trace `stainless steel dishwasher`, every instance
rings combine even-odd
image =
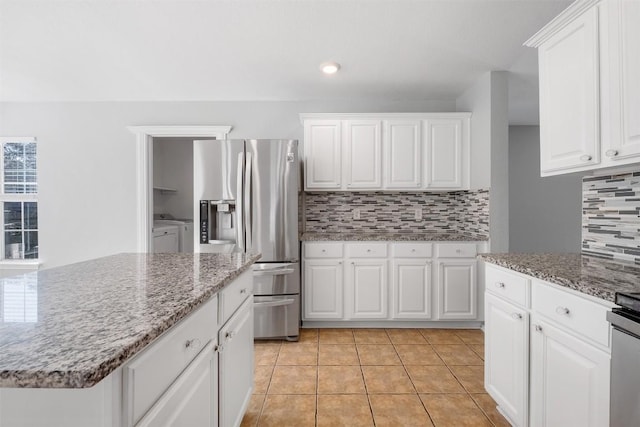
[[[640,293],[616,293],[615,303],[621,307],[615,308],[607,314],[607,318],[612,325],[611,378],[610,427],[625,427],[640,426]]]

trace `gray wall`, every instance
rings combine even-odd
[[[580,252],[581,240],[581,214],[582,190],[581,173],[540,178],[540,143],[538,126],[509,126],[509,252]]]

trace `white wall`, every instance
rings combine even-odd
[[[512,252],[579,252],[581,244],[582,174],[576,173],[540,178],[540,142],[538,126],[510,126],[509,131],[509,209],[510,213],[509,226],[509,247]]]
[[[456,111],[454,100],[414,102],[410,103],[392,100],[345,100],[332,102],[219,102],[35,103],[0,103],[0,136],[36,136],[39,142],[39,200],[40,254],[46,268],[121,252],[136,251],[136,187],[135,136],[125,128],[134,125],[230,125],[234,128],[230,136],[234,138],[284,138],[302,139],[303,131],[298,114],[304,112],[419,112]]]
[[[484,188],[490,188],[490,235],[492,252],[507,252],[509,248],[508,162],[508,84],[506,72],[490,72],[483,75],[456,100],[457,111],[472,111],[471,130],[471,185],[473,189]]]

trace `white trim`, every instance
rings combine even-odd
[[[7,137],[4,136],[0,137],[0,144],[8,142],[17,142],[24,143],[37,142],[37,139],[34,137]]]
[[[419,119],[442,118],[458,118],[462,119],[466,118],[470,118],[472,113],[468,112],[434,112],[430,113],[300,113],[299,116],[302,123],[306,120],[316,119],[333,120],[373,119]]]
[[[15,260],[9,259],[0,260],[0,270],[38,270],[42,264],[42,261],[39,259]]]
[[[148,252],[151,248],[151,226],[153,219],[153,182],[152,141],[153,137],[172,137],[225,139],[232,128],[231,126],[186,125],[182,126],[128,126],[127,129],[136,135],[136,162],[137,214],[137,252]]]
[[[525,41],[523,45],[529,47],[538,47],[556,33],[589,9],[595,6],[603,0],[576,0],[552,20],[526,41]]]

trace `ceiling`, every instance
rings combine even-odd
[[[521,44],[568,5],[566,0],[141,0],[0,0],[0,98],[4,101],[177,101],[390,99],[411,101],[454,99],[489,70],[510,70],[511,124],[537,123],[537,53]],[[342,64],[342,70],[335,76],[321,75],[318,64],[332,59]]]

